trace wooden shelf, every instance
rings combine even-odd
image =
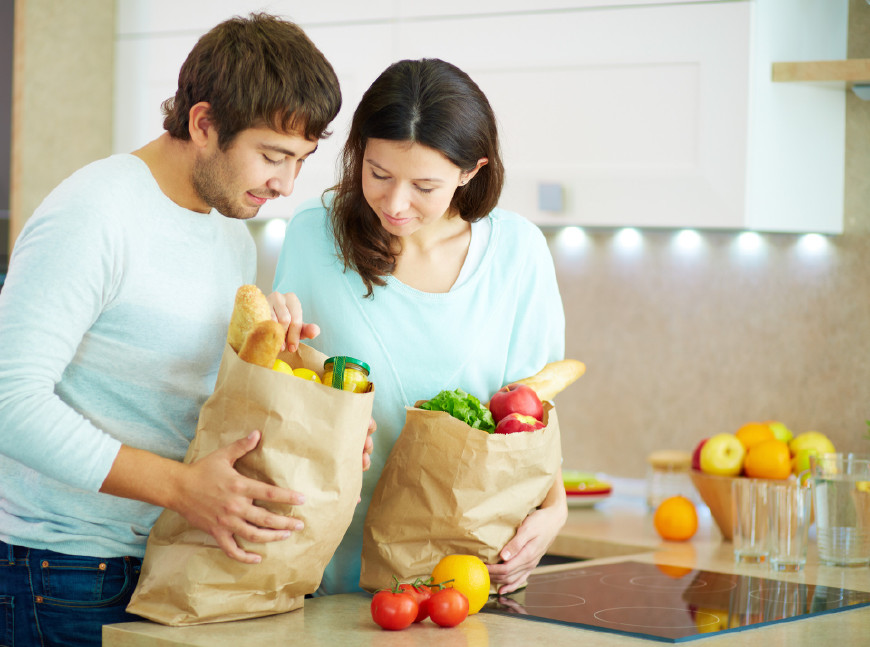
[[[846,59],[848,60],[826,61],[789,62],[777,62],[772,64],[772,81],[777,82],[815,82],[838,81],[846,82],[850,86],[856,83],[870,83],[870,59]]]

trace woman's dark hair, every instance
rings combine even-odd
[[[301,29],[293,23],[267,14],[251,14],[249,18],[236,17],[219,24],[200,38],[181,67],[176,95],[163,103],[164,127],[174,138],[189,140],[189,111],[198,102],[210,103],[209,115],[216,125],[221,149],[225,150],[240,131],[263,124],[279,132],[298,132],[311,141],[329,136],[327,128],[340,109],[341,97],[338,79],[331,65]]]
[[[335,188],[331,212],[332,229],[346,269],[351,268],[360,275],[367,288],[367,296],[372,296],[374,285],[385,286],[385,277],[393,272],[396,262],[394,237],[382,227],[378,218],[364,198],[362,187],[363,156],[368,140],[372,138],[421,144],[438,151],[463,171],[473,170],[480,158],[489,159],[468,184],[458,187],[450,205],[465,221],[474,222],[488,215],[497,204],[504,180],[495,115],[485,95],[466,73],[453,65],[438,59],[402,60],[387,68],[366,91],[353,116],[349,135],[341,156],[341,176]]]

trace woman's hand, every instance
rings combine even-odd
[[[289,352],[295,352],[301,339],[314,339],[320,332],[320,328],[316,324],[304,323],[301,303],[295,293],[285,293],[273,292],[266,298],[272,309],[273,319],[277,320],[286,330],[285,347]]]
[[[516,590],[525,584],[529,574],[537,565],[567,520],[567,505],[563,482],[560,473],[557,481],[548,493],[540,508],[531,513],[521,524],[513,538],[504,546],[500,553],[502,563],[487,565],[492,583],[496,585],[499,595],[505,595]]]
[[[363,450],[363,471],[367,471],[371,466],[371,454],[373,450],[373,442],[372,435],[378,426],[372,417],[369,424]]]

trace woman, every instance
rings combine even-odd
[[[564,316],[551,256],[541,231],[520,216],[495,208],[504,182],[495,116],[484,94],[464,72],[441,60],[429,59],[396,63],[383,72],[364,95],[354,115],[344,150],[340,182],[323,199],[302,205],[288,225],[273,287],[277,292],[295,292],[306,311],[306,320],[317,322],[322,332],[311,344],[327,354],[351,355],[370,364],[377,391],[373,412],[378,428],[372,463],[352,525],[323,577],[322,594],[358,590],[363,521],[375,484],[405,420],[405,407],[457,386],[485,401],[505,383],[536,373],[546,363],[564,357]],[[503,563],[489,565],[491,578],[505,594],[522,585],[568,517],[561,477],[538,510],[529,515],[500,554]],[[282,321],[280,304],[272,304]]]

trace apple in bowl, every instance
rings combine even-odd
[[[741,474],[746,453],[745,447],[735,434],[722,432],[700,441],[693,452],[693,468],[690,473],[691,479],[701,498],[710,510],[711,514],[725,540],[732,540],[732,518],[731,495],[732,483],[735,478],[742,478]]]
[[[723,432],[714,435],[702,443],[699,454],[699,462],[701,470],[705,473],[722,476],[736,476],[740,474],[743,468],[743,464],[746,453],[746,449],[741,441],[733,434]]]

